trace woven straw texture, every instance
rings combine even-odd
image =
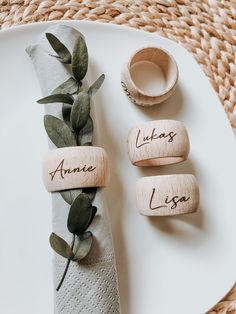
[[[120,24],[144,30],[150,32],[154,32],[162,36],[167,37],[178,42],[190,51],[201,66],[219,96],[235,132],[236,132],[236,106],[235,106],[236,94],[236,0],[227,1],[221,0],[198,0],[194,1],[188,0],[179,0],[175,1],[167,0],[118,0],[100,0],[98,1],[88,0],[0,0],[0,28],[6,28],[12,26],[31,22],[66,19],[83,20],[96,20],[109,23]],[[208,314],[231,314],[236,313],[236,284],[228,295],[211,310]]]

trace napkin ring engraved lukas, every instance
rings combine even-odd
[[[129,157],[132,163],[137,166],[158,166],[177,163],[181,162],[187,159],[188,157],[190,146],[188,134],[186,128],[180,121],[172,120],[157,120],[144,123],[136,126],[131,129],[128,136],[128,151]]]
[[[159,47],[146,47],[135,52],[123,68],[121,75],[121,84],[126,94],[133,103],[144,106],[149,106],[163,102],[171,96],[176,87],[178,79],[178,67],[172,55],[165,50]],[[147,82],[153,85],[151,89],[147,86]],[[162,81],[156,79],[158,79],[158,76]]]
[[[47,191],[51,192],[77,188],[96,187],[103,187],[107,185],[109,178],[109,167],[108,158],[105,150],[99,147],[87,146],[75,146],[73,147],[69,147],[59,148],[49,151],[46,155],[43,161],[43,180]]]
[[[144,177],[137,180],[136,187],[136,196],[137,206],[140,214],[147,216],[167,216],[183,214],[192,213],[196,212],[198,208],[200,196],[199,195],[199,189],[196,178],[190,174],[180,174],[176,175],[164,175],[158,176]]]

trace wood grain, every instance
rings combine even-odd
[[[121,74],[122,85],[128,97],[136,104],[144,106],[149,106],[161,103],[170,97],[174,91],[176,87],[178,79],[178,68],[176,63],[173,57],[165,50],[158,47],[145,47],[135,52],[131,57],[129,61],[125,64]],[[163,91],[151,94],[145,91],[140,89],[135,83],[132,77],[131,72],[131,67],[138,63],[143,61],[147,61],[151,64],[156,65],[161,68],[165,78],[165,87]]]
[[[180,174],[178,175],[165,175],[157,176],[145,177],[138,179],[136,186],[136,194],[137,206],[140,214],[147,216],[168,216],[184,214],[196,212],[199,206],[200,198],[199,190],[196,178],[192,175],[188,174]]]
[[[68,147],[55,149],[48,152],[43,160],[43,181],[46,188],[49,192],[65,190],[70,189],[90,187],[103,187],[107,185],[109,178],[109,167],[107,154],[101,147],[82,146],[78,147]]]
[[[186,129],[182,122],[174,120],[157,120],[155,121],[146,122],[132,128],[129,133],[127,142],[128,146],[128,153],[132,163],[137,166],[158,166],[177,163],[181,162],[187,159],[188,157],[190,146],[188,134]]]

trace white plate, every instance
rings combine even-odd
[[[196,314],[203,313],[210,308],[226,294],[235,281],[236,252],[235,247],[236,232],[235,189],[235,171],[236,149],[234,136],[223,109],[208,80],[192,57],[185,49],[173,42],[155,35],[131,29],[111,25],[86,22],[68,22],[86,35],[93,71],[92,80],[103,71],[106,75],[105,83],[95,100],[101,125],[102,143],[109,153],[112,169],[111,183],[106,194],[112,220],[112,227],[117,258],[122,308],[124,314]],[[0,241],[1,251],[0,310],[6,314],[21,313],[48,314],[53,312],[53,294],[51,258],[51,251],[48,244],[48,236],[51,230],[50,198],[43,188],[41,180],[41,157],[47,149],[47,141],[42,122],[43,111],[42,107],[34,103],[41,95],[35,72],[29,59],[24,50],[51,23],[38,23],[2,31],[0,35],[0,75],[1,97],[0,132],[1,153],[0,226]],[[122,65],[136,49],[148,45],[158,45],[172,53],[178,63],[180,74],[178,88],[169,101],[150,109],[141,108],[130,103],[124,94],[120,84],[120,73]],[[191,142],[191,152],[189,161],[178,165],[147,169],[137,169],[130,164],[127,154],[126,141],[128,130],[137,123],[160,118],[182,120],[188,128]],[[137,178],[144,175],[163,174],[165,173],[194,173],[198,178],[201,190],[201,210],[197,213],[186,217],[149,219],[138,215],[135,205],[134,185]]]

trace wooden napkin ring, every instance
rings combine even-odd
[[[136,126],[131,129],[128,136],[128,153],[132,163],[137,166],[158,166],[177,163],[181,162],[187,159],[188,157],[190,147],[188,134],[186,128],[180,121],[172,120],[157,120],[144,123]]]
[[[121,74],[121,83],[123,88],[130,100],[136,104],[144,106],[149,106],[160,103],[164,101],[169,98],[174,91],[176,87],[178,79],[178,68],[176,63],[173,57],[170,53],[163,49],[159,47],[148,47],[139,50],[134,53],[128,62],[124,67]],[[142,63],[140,62],[151,65],[153,69],[157,68],[160,69],[164,77],[164,86],[160,91],[158,86],[155,92],[146,91],[144,87],[140,87],[133,73],[134,66]],[[139,74],[142,76],[142,70]],[[157,83],[155,86],[160,84]]]
[[[138,179],[136,186],[136,194],[137,206],[140,214],[148,216],[167,216],[191,213],[196,212],[198,208],[200,196],[199,195],[199,190],[196,178],[192,175],[188,174],[181,174],[177,175],[165,175],[157,176],[145,177]]]
[[[43,181],[46,188],[49,192],[65,190],[70,189],[90,187],[102,187],[107,185],[109,178],[109,169],[108,158],[105,150],[99,147],[87,146],[76,146],[74,147],[68,147],[55,149],[48,152],[43,161]]]

